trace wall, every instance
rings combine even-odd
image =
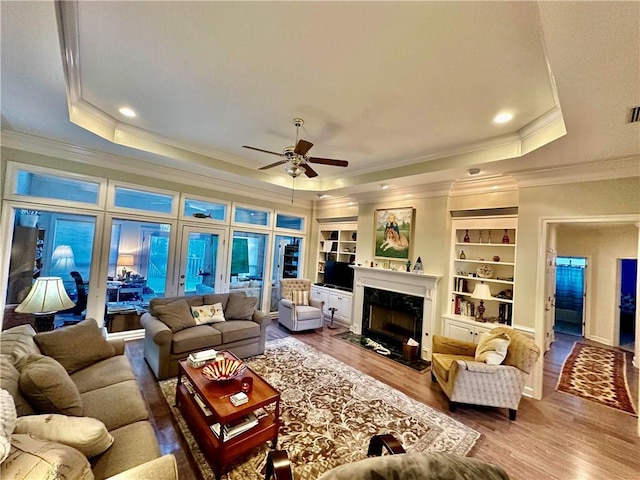
[[[557,227],[557,246],[558,256],[573,256],[588,257],[589,261],[587,273],[591,284],[587,286],[588,310],[586,337],[610,345],[617,345],[615,324],[617,316],[617,258],[637,258],[638,228],[634,225],[587,227],[563,224]]]

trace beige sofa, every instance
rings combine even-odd
[[[518,407],[527,377],[531,372],[541,352],[533,340],[526,335],[508,327],[498,327],[491,330],[490,334],[507,335],[510,340],[505,357],[501,364],[488,364],[476,360],[476,344],[436,335],[433,339],[432,368],[431,372],[432,380],[439,383],[449,399],[450,410],[455,410],[456,404],[459,403],[509,408],[509,419],[515,421]]]
[[[270,320],[269,316],[255,308],[257,298],[247,297],[244,292],[234,293],[211,294],[155,299],[150,302],[149,311],[141,317],[141,324],[145,330],[144,347],[144,357],[158,380],[178,375],[178,361],[187,357],[190,353],[208,349],[229,350],[242,359],[264,353],[266,328]],[[222,304],[225,320],[214,323],[197,324],[193,316],[191,308],[214,304]]]
[[[1,423],[6,426],[12,423],[10,452],[1,466],[0,478],[16,478],[14,470],[37,472],[39,468],[62,469],[55,478],[148,478],[161,479],[178,478],[174,455],[162,455],[152,426],[148,419],[148,411],[136,381],[130,364],[124,353],[124,341],[106,341],[95,320],[88,319],[78,324],[49,332],[36,333],[30,325],[20,325],[0,333],[0,386],[4,391],[2,396],[15,406],[13,422],[7,420]],[[98,439],[92,437],[91,458],[80,456],[76,442],[81,442],[90,433],[82,431],[84,426],[93,428],[95,424],[100,425]],[[48,430],[54,420],[63,423],[62,433]],[[44,465],[30,466],[32,459],[43,460]],[[9,412],[7,402],[1,403],[3,412]],[[76,437],[69,444],[68,434]]]

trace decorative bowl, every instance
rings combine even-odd
[[[214,361],[204,366],[202,370],[202,373],[204,377],[211,381],[223,381],[230,380],[243,375],[247,368],[245,363],[239,360],[230,358],[225,358],[221,361]]]
[[[476,273],[478,277],[488,279],[493,277],[494,271],[493,267],[490,265],[486,264],[482,264],[477,267]]]

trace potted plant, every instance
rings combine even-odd
[[[39,211],[31,210],[26,210],[22,209],[24,210],[20,210],[18,217],[18,225],[22,226],[34,228],[36,227],[40,215]]]

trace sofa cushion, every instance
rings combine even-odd
[[[0,388],[1,388],[9,392],[13,399],[18,416],[31,414],[35,412],[33,408],[23,396],[19,388],[19,383],[20,373],[13,364],[10,355],[0,354]]]
[[[217,303],[213,304],[207,304],[200,306],[191,306],[192,315],[197,325],[221,322],[225,321],[223,310],[222,303]]]
[[[437,353],[432,353],[432,368],[437,377],[446,382],[448,382],[449,378],[449,374],[451,366],[454,361],[459,360],[472,362],[476,361],[474,357],[468,356],[457,355]]]
[[[0,388],[0,464],[6,459],[9,454],[11,446],[10,443],[11,439],[11,435],[14,431],[17,419],[16,409],[14,403],[13,398],[8,391]]]
[[[4,331],[0,332],[0,354],[5,354],[11,356],[13,362],[19,370],[22,359],[32,354],[39,354],[41,353],[34,341],[35,331],[31,325],[26,324],[17,326]]]
[[[80,394],[84,406],[85,416],[96,418],[105,424],[106,428],[110,431],[135,422],[147,419],[149,414],[146,405],[135,380],[130,380]]]
[[[71,374],[70,376],[81,394],[85,392],[93,390],[124,381],[135,379],[131,366],[127,357],[123,355],[116,355],[116,356],[103,360]]]
[[[110,432],[114,439],[113,445],[101,455],[91,458],[92,469],[96,479],[105,479],[159,457],[161,453],[151,424],[146,421],[140,421],[121,427]],[[139,477],[146,479],[150,477]]]
[[[221,333],[217,327],[228,322],[221,322],[214,325],[201,325],[178,332],[174,335],[172,345],[172,354],[186,354],[193,351],[207,349],[219,345],[223,342]]]
[[[157,317],[156,307],[169,304],[179,300],[185,300],[189,306],[199,306],[204,304],[203,296],[199,295],[191,295],[193,296],[174,297],[160,298],[156,298],[152,299],[149,305],[149,312],[153,315]],[[217,303],[215,302],[209,302],[212,303]]]
[[[72,373],[97,362],[115,355],[115,349],[104,337],[101,329],[94,319],[87,319],[75,325],[69,326],[47,332],[36,333],[35,341],[42,353],[56,359],[68,372]]]
[[[506,356],[508,347],[510,342],[510,338],[506,333],[502,332],[491,333],[487,332],[482,332],[476,349],[475,360],[479,362],[483,362],[490,365],[500,365]]]
[[[309,306],[309,291],[305,290],[290,290],[290,298],[296,306]]]
[[[44,415],[31,415],[18,418],[14,433],[22,434],[30,434],[42,439],[57,442],[75,448],[89,458],[97,455],[108,449],[112,444],[114,440],[107,430],[103,423],[96,419],[87,417],[74,417],[56,414],[48,414]]]
[[[23,434],[14,434],[12,438],[11,451],[7,460],[0,465],[0,477],[7,479],[21,478],[44,479],[88,480],[93,480],[94,476],[87,458],[77,449],[59,443],[41,439],[31,435]]]
[[[225,309],[228,301],[229,295],[228,293],[214,294],[216,293],[212,293],[202,296],[203,304],[211,305],[212,304],[221,303],[223,310]]]
[[[314,319],[312,320],[317,320],[322,314],[318,308],[310,306],[305,306],[301,305],[296,307],[296,319],[299,321],[309,320]]]
[[[175,333],[188,328],[195,326],[196,323],[192,315],[190,306],[186,299],[179,299],[170,303],[154,306],[154,315],[171,329],[172,333]]]
[[[248,320],[235,320],[222,323],[215,324],[216,330],[220,331],[222,335],[222,343],[227,344],[260,336],[260,325],[255,322]]]
[[[251,320],[252,316],[257,304],[258,299],[255,297],[248,297],[235,293],[229,295],[229,297],[225,311],[225,317],[228,319],[247,320]]]
[[[62,365],[52,358],[41,355],[30,355],[26,360],[21,372],[20,371],[19,387],[24,396],[38,413],[58,413],[76,416],[84,415],[83,403],[77,388]]]

